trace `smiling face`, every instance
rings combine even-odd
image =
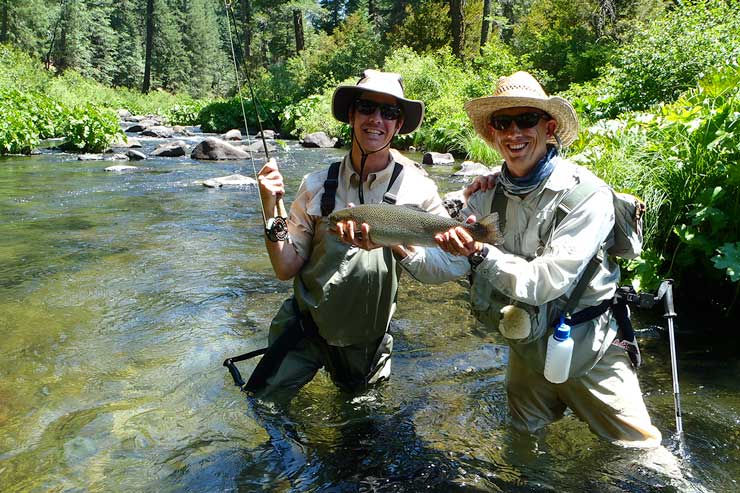
[[[488,128],[496,148],[504,159],[510,172],[515,176],[519,177],[526,176],[545,155],[547,151],[547,142],[553,135],[557,127],[557,122],[553,119],[540,118],[535,126],[528,128],[520,128],[515,121],[510,122],[507,128],[500,130],[495,129],[489,121]],[[515,117],[526,113],[537,112],[544,115],[544,111],[534,108],[526,107],[505,108],[493,113],[492,117],[508,116]]]
[[[354,135],[356,142],[353,146],[358,143],[366,152],[371,152],[376,151],[386,146],[403,124],[403,116],[395,120],[389,120],[382,117],[380,108],[375,109],[372,114],[366,115],[356,110],[353,105],[349,113],[349,120],[354,131]],[[397,101],[395,97],[385,94],[381,94],[369,92],[364,92],[360,97],[361,99],[387,105],[396,105]]]

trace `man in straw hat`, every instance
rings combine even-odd
[[[507,379],[508,406],[514,428],[531,433],[562,417],[567,407],[588,424],[592,431],[612,442],[635,447],[658,447],[662,435],[651,423],[630,358],[623,347],[613,344],[619,330],[610,306],[620,277],[619,267],[608,255],[596,256],[609,237],[616,220],[610,187],[585,169],[562,157],[559,150],[575,141],[579,123],[573,106],[563,98],[548,96],[530,73],[518,72],[500,79],[494,95],[469,101],[464,105],[477,133],[505,158],[495,187],[490,190],[483,179],[483,189],[471,195],[463,213],[470,220],[498,211],[505,241],[499,247],[475,242],[464,228],[454,228],[436,238],[441,248],[458,257],[445,256],[435,249],[417,249],[406,262],[408,270],[422,281],[436,282],[472,273],[471,308],[476,317],[490,329],[500,331],[510,345]],[[544,376],[548,339],[564,310],[573,314],[571,334],[574,344],[569,376],[564,383],[551,383]],[[591,192],[564,216],[557,213],[562,201],[581,181],[595,184]],[[592,275],[571,313],[567,301],[589,263],[594,263]],[[432,264],[437,264],[436,276],[425,275]]]
[[[357,84],[339,86],[333,95],[332,110],[335,119],[350,124],[352,133],[351,151],[332,167],[305,175],[291,207],[288,221],[289,241],[265,241],[276,276],[281,280],[294,279],[294,295],[282,305],[271,325],[269,339],[271,348],[281,348],[274,357],[269,350],[258,366],[266,367],[259,390],[264,397],[281,390],[290,395],[311,380],[320,368],[325,367],[336,385],[347,391],[357,391],[388,377],[393,338],[387,332],[395,306],[398,284],[399,266],[390,248],[379,248],[371,242],[365,225],[364,236],[356,235],[353,224],[340,224],[338,235],[329,231],[328,215],[333,211],[354,204],[387,202],[414,205],[436,214],[447,214],[435,184],[414,167],[396,163],[389,149],[393,136],[412,132],[420,126],[424,112],[423,102],[405,99],[400,75],[366,69]],[[259,184],[262,203],[268,218],[285,191],[285,185],[275,163],[271,160],[259,172]]]

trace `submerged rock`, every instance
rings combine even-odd
[[[257,181],[253,178],[239,174],[234,174],[206,180],[202,182],[203,185],[210,188],[219,188],[223,186],[243,186],[256,185]]]
[[[124,172],[131,171],[139,169],[137,166],[127,165],[115,165],[113,166],[107,167],[106,166],[105,171],[110,172]]]

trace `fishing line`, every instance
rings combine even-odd
[[[231,27],[233,21],[236,31],[236,21],[231,2],[224,0],[225,11],[227,18],[227,28],[234,67],[236,85],[247,138],[247,142],[250,149],[249,154],[255,180],[258,180],[249,130],[243,98],[241,94],[241,84]],[[258,192],[259,201],[263,224],[269,241],[282,241],[287,239],[288,235],[287,221],[284,212],[284,207],[282,202],[282,198],[278,198],[277,213],[274,217],[267,219],[263,204]],[[251,80],[247,71],[245,68],[245,77],[255,112],[266,158],[266,160],[270,160],[270,156],[256,102]]]

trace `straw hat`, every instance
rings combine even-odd
[[[362,78],[353,86],[344,85],[337,87],[334,93],[332,103],[332,111],[335,118],[342,122],[349,123],[349,111],[353,103],[363,93],[375,93],[389,95],[395,97],[403,110],[404,122],[399,131],[400,134],[406,134],[414,131],[420,126],[424,113],[424,103],[420,101],[405,99],[400,74],[367,69],[363,73]]]
[[[546,112],[558,123],[554,134],[559,137],[562,147],[568,146],[576,139],[579,125],[576,113],[572,105],[566,100],[557,96],[548,96],[533,76],[526,72],[520,71],[506,77],[501,77],[498,82],[497,87],[493,95],[474,99],[465,103],[464,107],[478,134],[493,146],[493,140],[488,125],[491,114],[499,110],[516,107],[533,107]],[[556,138],[551,138],[548,142],[557,143]]]

